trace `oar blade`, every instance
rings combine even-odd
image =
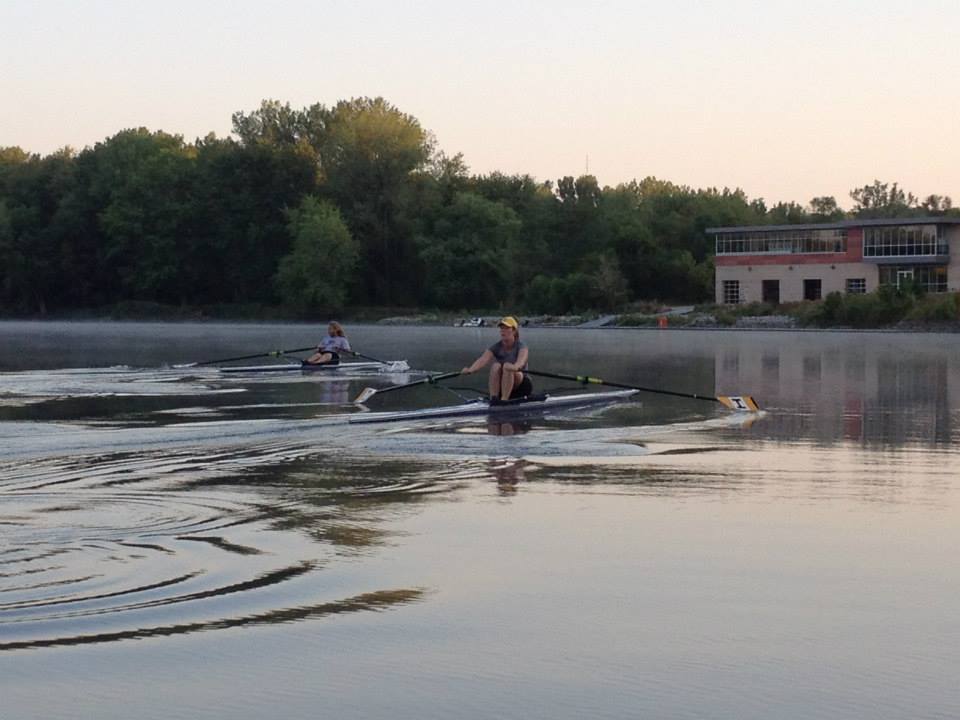
[[[377,393],[377,389],[370,387],[366,387],[360,392],[353,402],[356,404],[362,404],[366,402],[372,396]]]
[[[752,396],[717,396],[717,400],[729,409],[739,412],[759,412],[759,406]]]

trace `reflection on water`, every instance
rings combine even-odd
[[[948,630],[960,626],[953,549],[960,540],[958,340],[951,336],[842,333],[524,330],[539,368],[691,393],[754,395],[765,412],[735,416],[714,403],[647,394],[637,403],[496,422],[477,417],[356,427],[344,422],[359,389],[401,383],[392,377],[224,377],[207,369],[171,367],[196,357],[203,338],[210,358],[306,344],[306,326],[0,324],[0,427],[0,687],[4,718],[131,717],[288,717],[846,717],[960,717],[959,652]],[[372,356],[406,358],[412,367],[436,371],[460,367],[494,339],[482,329],[355,327],[350,340]],[[433,386],[374,397],[375,410],[456,402]],[[74,348],[71,370],[54,369],[64,346]],[[588,360],[571,355],[570,347],[590,347]]]
[[[503,495],[509,495],[515,493],[519,484],[526,480],[525,471],[525,467],[528,463],[524,460],[518,460],[496,461],[491,461],[489,467],[491,473],[495,479],[498,487],[498,491]]]
[[[325,404],[340,404],[345,405],[352,401],[349,393],[350,383],[344,380],[335,380],[320,385],[318,396],[318,402]]]
[[[6,549],[0,553],[0,651],[140,639],[326,617],[333,614],[382,609],[420,599],[425,588],[385,588],[331,599],[324,576],[331,558],[362,553],[387,540],[382,520],[437,492],[449,492],[458,486],[441,476],[428,482],[411,462],[355,462],[348,465],[326,457],[319,468],[309,456],[290,457],[286,463],[228,473],[202,457],[183,454],[168,464],[148,455],[104,457],[91,461],[52,461],[4,480],[2,523]]]
[[[503,436],[509,436],[527,433],[532,429],[533,423],[530,421],[516,420],[518,421],[491,421],[486,423],[487,431],[490,435]]]
[[[748,388],[772,414],[757,430],[765,436],[781,440],[816,438],[817,442],[831,443],[843,440],[879,446],[897,446],[908,443],[938,446],[954,442],[960,410],[960,376],[957,341],[950,336],[835,333],[820,335],[782,333],[784,341],[775,343],[751,343],[737,348],[725,347],[716,349],[717,388]]]

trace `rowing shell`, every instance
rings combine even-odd
[[[384,412],[363,412],[351,415],[347,421],[351,423],[369,423],[465,416],[512,416],[522,414],[543,412],[558,408],[569,408],[608,404],[629,398],[637,394],[637,390],[620,390],[620,391],[566,395],[538,395],[506,402],[502,404],[490,405],[488,399],[480,399],[457,405],[406,411]]]
[[[232,366],[219,367],[218,370],[223,373],[253,373],[276,372],[360,371],[381,370],[392,372],[407,372],[410,368],[405,361],[394,361],[389,363],[375,362],[350,362],[335,364],[311,364],[303,363],[275,364],[252,366]]]

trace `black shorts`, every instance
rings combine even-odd
[[[317,354],[328,354],[332,357],[329,361],[311,363],[309,364],[316,365],[336,365],[340,363],[340,358],[337,352],[326,350],[328,351],[321,350],[318,348]]]
[[[524,372],[524,377],[520,384],[514,388],[509,397],[511,400],[531,395],[533,392],[533,387],[529,376]]]

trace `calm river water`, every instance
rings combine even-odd
[[[19,718],[898,718],[960,718],[960,337],[934,334],[525,329],[533,367],[691,393],[754,395],[764,410],[756,417],[730,413],[716,403],[652,394],[607,408],[490,424],[478,419],[361,426],[344,423],[359,390],[416,380],[417,374],[225,376],[212,367],[176,367],[185,363],[308,346],[323,327],[291,324],[4,323],[0,327],[0,717]],[[460,369],[496,338],[496,329],[347,327],[356,350],[430,371]],[[453,392],[423,386],[374,397],[371,410],[458,403]],[[483,387],[478,376],[449,385]],[[564,384],[540,379],[538,391]]]

